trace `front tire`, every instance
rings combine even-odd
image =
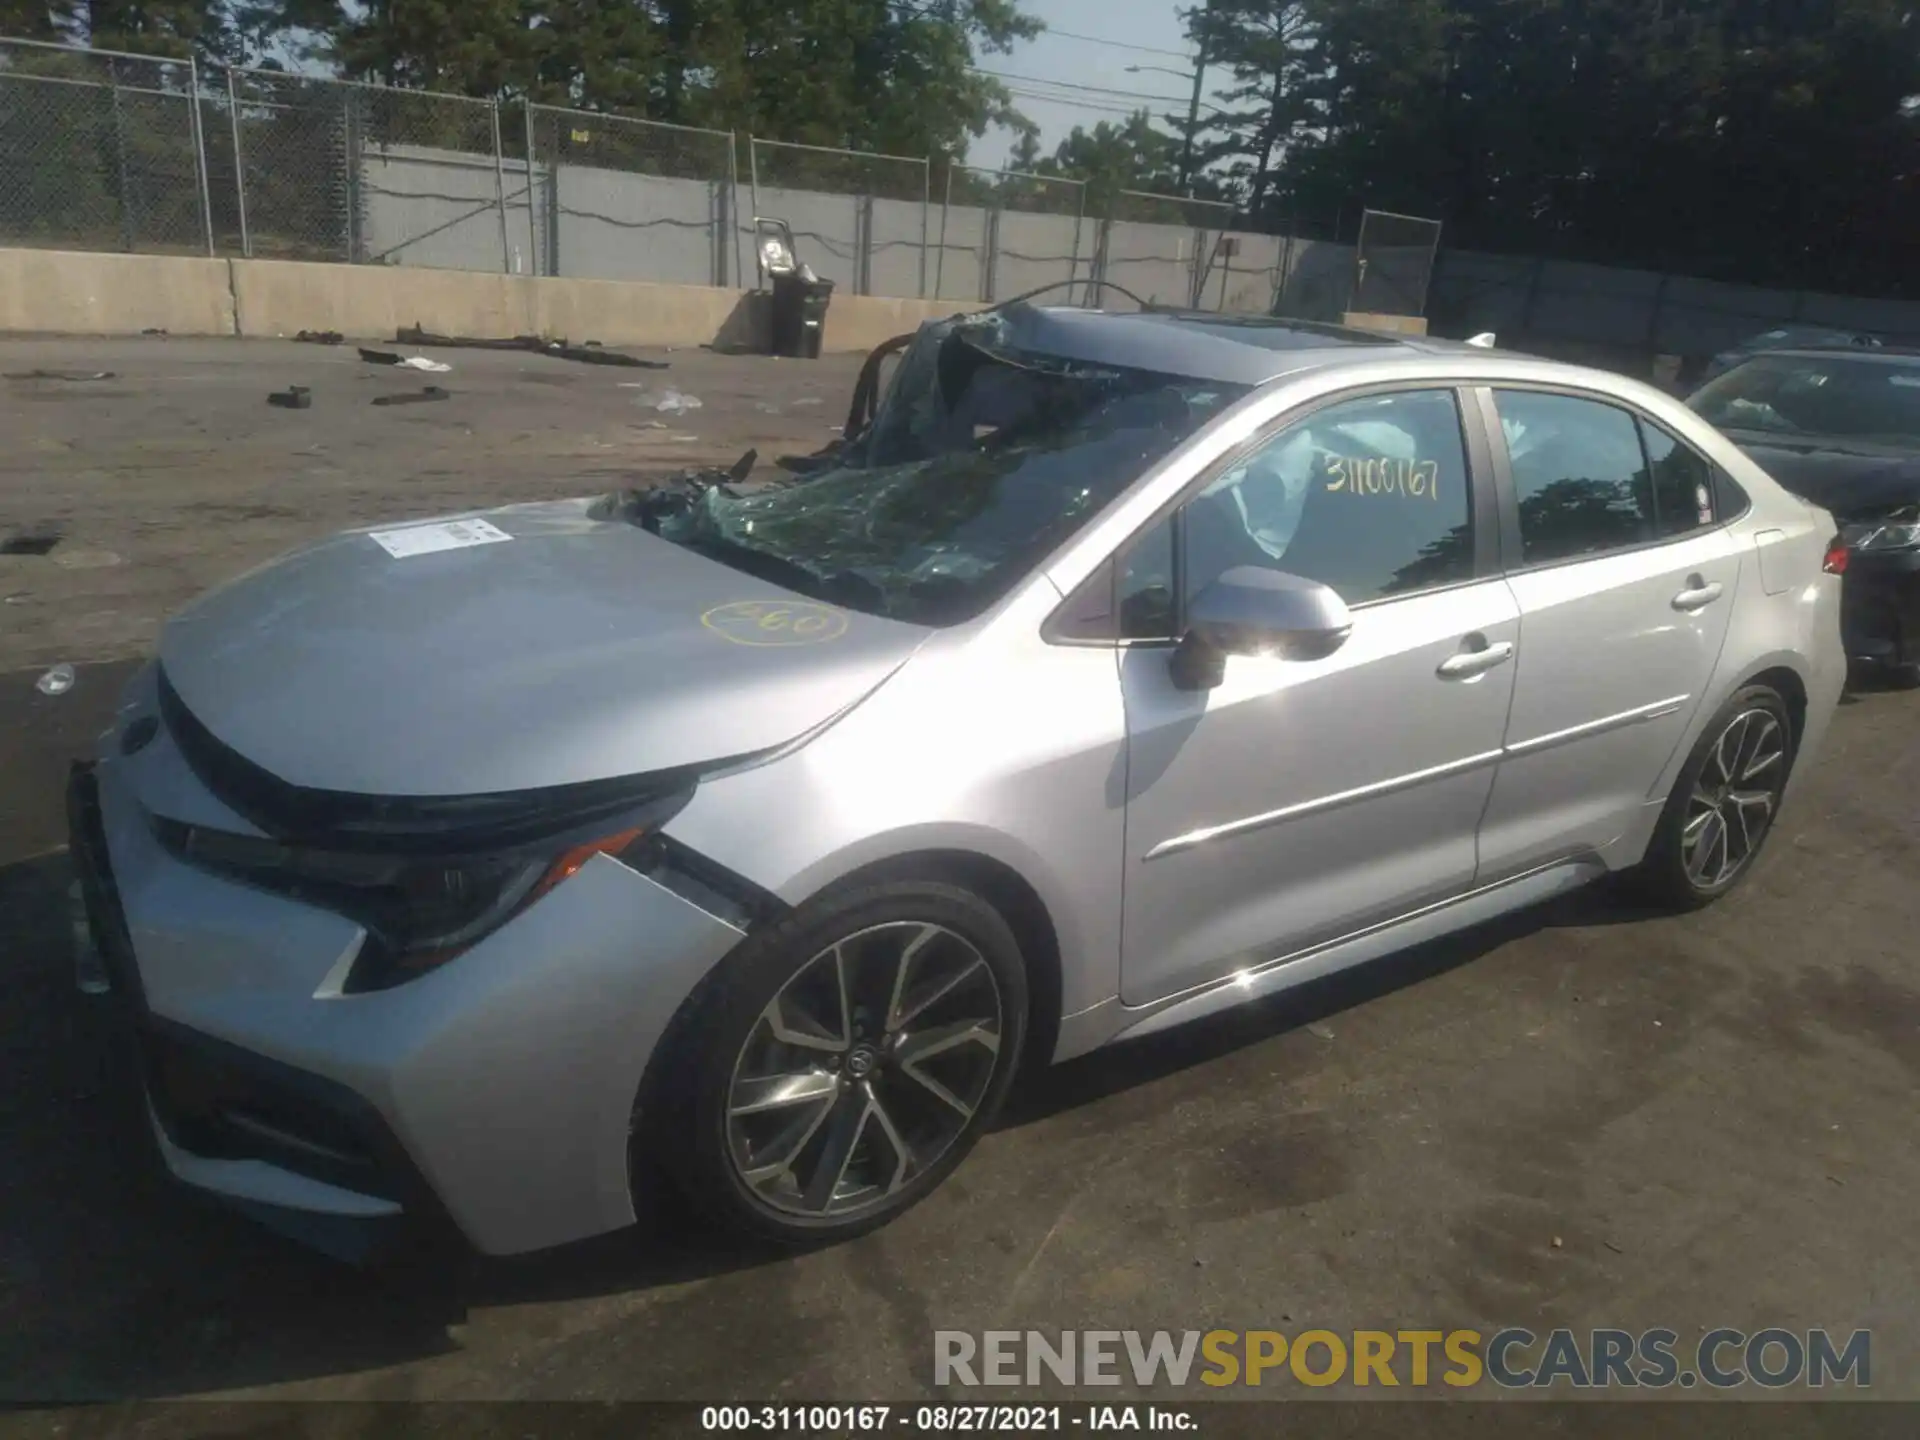
[[[1656,902],[1682,911],[1704,907],[1732,890],[1752,870],[1776,817],[1794,757],[1795,737],[1791,715],[1782,697],[1769,686],[1753,685],[1736,692],[1707,725],[1681,771],[1644,860],[1632,875],[1638,889]]]
[[[876,885],[814,901],[747,941],[709,978],[671,1043],[657,1123],[648,1126],[655,1156],[701,1213],[779,1244],[804,1244],[847,1238],[886,1223],[931,1192],[956,1168],[997,1112],[1010,1086],[1028,1025],[1026,972],[1016,938],[1002,916],[977,894],[946,882],[906,880]]]

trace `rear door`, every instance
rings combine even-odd
[[[1480,884],[1574,855],[1602,851],[1623,833],[1653,790],[1703,700],[1728,630],[1741,572],[1739,552],[1718,513],[1711,464],[1661,427],[1610,400],[1584,392],[1503,387],[1479,392],[1499,485],[1508,579],[1520,612],[1520,641],[1504,749],[1480,835]]]

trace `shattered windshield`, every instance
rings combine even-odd
[[[1028,364],[1037,357],[986,356],[976,350],[958,384],[949,373],[937,410],[937,436],[923,428],[915,459],[829,471],[802,483],[746,494],[718,485],[648,524],[662,537],[817,599],[913,623],[947,626],[975,616],[1169,451],[1245,392],[1236,387],[1149,372]]]

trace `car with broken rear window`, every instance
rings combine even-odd
[[[786,1243],[837,1238],[880,1224],[937,1188],[990,1126],[1018,1073],[1177,1026],[1616,874],[1680,908],[1714,902],[1743,881],[1820,746],[1845,678],[1835,526],[1682,404],[1626,378],[1467,345],[1286,321],[1019,302],[929,326],[895,347],[892,383],[870,371],[849,441],[772,479],[743,464],[650,489],[340,534],[227,583],[172,619],[68,795],[87,926],[129,1027],[160,1157],[177,1178],[336,1253],[359,1254],[421,1220],[494,1254],[532,1251],[623,1227],[653,1184],[677,1185],[715,1220]]]
[[[1841,626],[1848,655],[1900,686],[1920,685],[1920,350],[1823,346],[1758,353],[1696,391],[1687,403],[1720,429],[1785,488],[1836,515],[1847,550]]]

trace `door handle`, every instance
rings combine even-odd
[[[1499,642],[1472,649],[1464,649],[1442,662],[1437,669],[1438,676],[1445,679],[1462,679],[1479,675],[1510,659],[1514,649],[1512,642]]]
[[[1707,582],[1699,575],[1689,576],[1688,587],[1673,598],[1671,604],[1677,611],[1690,612],[1702,609],[1716,600],[1723,594],[1724,586],[1719,582]]]

